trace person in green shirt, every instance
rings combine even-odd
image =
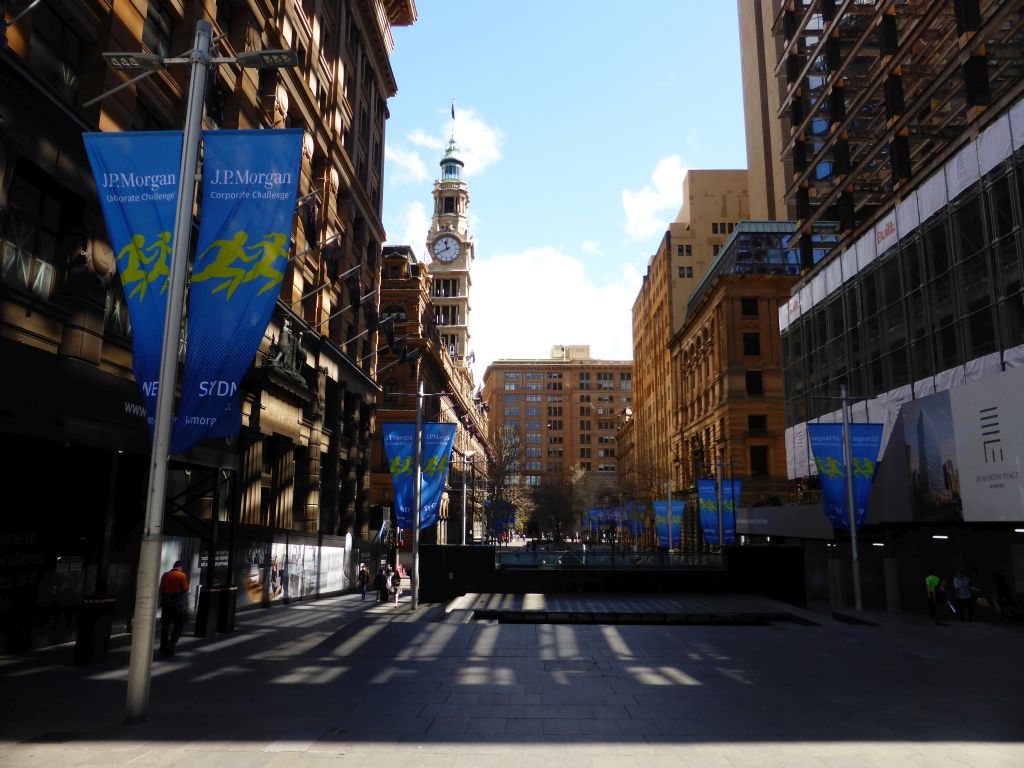
[[[934,573],[934,569],[928,567],[925,580],[926,594],[928,602],[929,613],[932,619],[936,624],[940,623],[936,600],[936,591],[940,584],[940,578]]]

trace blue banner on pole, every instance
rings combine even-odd
[[[669,501],[653,501],[655,525],[659,546],[671,549],[680,545],[685,504],[683,500],[672,500],[671,505],[672,518],[670,533],[668,516],[669,506]],[[669,544],[671,534],[673,544]]]
[[[288,259],[301,159],[302,129],[279,130],[223,130],[203,132],[203,181],[201,219],[190,286],[188,332],[181,398],[170,450],[180,454],[207,437],[235,437],[241,428],[241,412],[237,389],[242,377],[251,365],[273,312]]]
[[[835,529],[849,530],[849,517],[846,490],[846,471],[843,453],[843,424],[808,424],[808,436],[818,472],[825,512]],[[850,424],[852,477],[855,525],[859,529],[866,518],[868,501],[875,474],[878,451],[880,447],[883,428],[882,424]]]
[[[133,372],[144,399],[151,434],[153,429],[158,391],[162,339],[165,320],[183,140],[182,131],[148,131],[141,132],[85,133],[83,139],[94,177],[101,207],[124,293],[132,327],[133,345]]]
[[[713,479],[698,480],[698,494],[701,526],[706,544],[719,544],[719,523],[717,493],[717,481]],[[742,480],[723,481],[722,496],[723,511],[722,518],[722,534],[725,545],[735,544],[735,528],[736,510],[739,505],[742,486]]]
[[[420,529],[428,527],[437,521],[441,497],[444,489],[457,425],[450,423],[425,423],[423,427],[422,474],[420,509]],[[385,423],[381,427],[395,493],[395,509],[399,527],[411,529],[414,523],[415,486],[414,452],[415,432],[415,423]]]

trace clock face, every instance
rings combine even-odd
[[[461,244],[456,238],[449,236],[444,236],[435,241],[432,249],[434,257],[441,262],[448,263],[454,261],[461,254]]]

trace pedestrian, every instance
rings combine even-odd
[[[174,562],[172,569],[163,574],[160,581],[161,612],[161,641],[159,652],[166,656],[172,655],[182,632],[187,615],[187,605],[189,590],[188,577],[184,574],[181,560]]]
[[[929,615],[936,624],[940,623],[936,600],[936,590],[940,583],[939,577],[934,573],[934,569],[929,567],[925,570],[927,574],[925,579],[926,595],[928,602]]]
[[[960,621],[973,621],[973,616],[975,600],[975,595],[971,585],[970,578],[957,569],[954,576],[953,585],[957,608]]]
[[[370,576],[367,564],[363,563],[360,566],[359,572],[357,578],[357,584],[361,591],[361,600],[365,600],[366,593],[370,580]]]
[[[391,587],[394,598],[394,606],[397,607],[401,590],[401,581],[402,577],[400,572],[396,567],[391,575]]]
[[[378,603],[386,601],[387,586],[385,566],[383,562],[379,566],[374,581],[374,586],[377,592],[376,601]]]

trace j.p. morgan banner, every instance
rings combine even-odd
[[[818,472],[825,512],[835,529],[849,529],[849,518],[846,491],[847,469],[843,462],[843,424],[808,424],[808,436]],[[859,529],[866,518],[868,501],[876,470],[878,453],[883,431],[883,424],[850,424],[851,462],[855,525]]]
[[[700,510],[700,519],[705,541],[709,544],[719,544],[719,518],[717,504],[717,482],[711,478],[707,480],[698,480],[698,494]],[[723,544],[735,544],[735,530],[736,510],[739,504],[742,484],[741,480],[723,481],[722,498],[722,514],[721,519]]]
[[[187,342],[181,399],[171,445],[172,453],[183,453],[204,438],[236,436],[242,423],[237,386],[251,363],[265,332],[280,290],[288,257],[301,157],[302,129],[245,131],[223,130],[204,132],[204,157],[201,219],[190,289]]]
[[[427,528],[437,521],[441,498],[445,485],[457,425],[449,423],[425,423],[423,427],[423,443],[421,459],[422,473],[420,508],[420,528]],[[415,444],[415,423],[386,423],[382,425],[383,439],[395,493],[395,509],[399,527],[412,529],[414,522],[415,486],[414,448]]]
[[[680,545],[685,505],[684,500],[672,500],[671,505],[671,520],[669,516],[669,501],[652,501],[654,511],[655,525],[659,546],[669,548],[675,547]]]
[[[110,242],[114,252],[132,326],[133,344],[133,372],[143,395],[149,427],[152,432],[156,407],[162,342],[173,241],[182,148],[182,131],[151,131],[146,132],[84,133],[83,138],[93,172]]]

